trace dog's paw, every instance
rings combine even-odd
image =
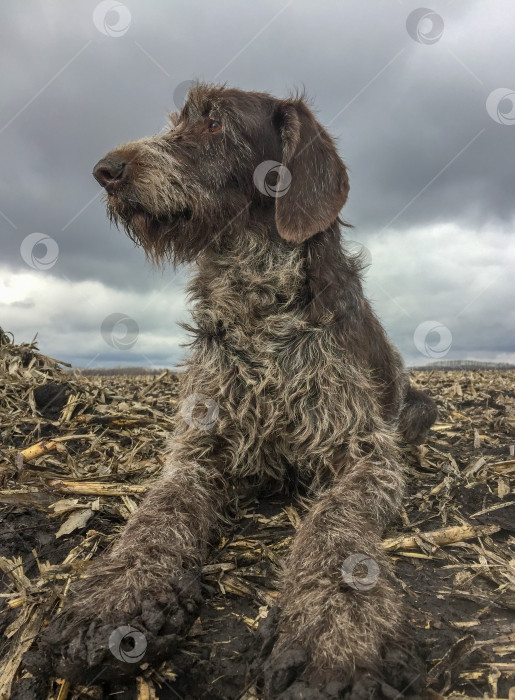
[[[346,680],[347,675],[337,670],[332,671],[326,669],[323,673],[306,665],[304,653],[292,649],[275,658],[272,658],[264,670],[264,697],[268,700],[394,700],[401,700],[404,696],[379,678],[377,673],[357,669],[350,681]]]
[[[295,681],[300,677],[306,666],[307,658],[305,651],[300,646],[293,646],[279,654],[273,654],[265,661],[263,669],[264,692],[267,700],[279,697],[285,691],[290,688]]]
[[[415,644],[406,642],[402,643],[390,643],[384,653],[382,661],[381,686],[385,697],[413,699],[420,698],[427,685],[427,669],[424,661],[415,648]]]
[[[10,700],[46,700],[49,695],[49,683],[44,681],[42,682],[36,677],[24,675],[26,676],[14,681],[11,691]]]
[[[135,675],[140,672],[140,665],[144,663],[157,663],[171,656],[197,616],[201,601],[199,578],[193,573],[182,576],[166,594],[159,596],[142,593],[137,595],[137,603],[129,613],[118,609],[114,599],[108,611],[100,614],[98,610],[86,603],[81,605],[81,598],[77,595],[49,625],[31,650],[24,655],[23,662],[26,669],[36,677],[47,677],[51,674],[64,678],[74,683],[86,684]],[[106,585],[105,596],[109,598],[109,589]]]
[[[281,653],[271,656],[263,667],[264,697],[268,700],[341,700],[346,696],[347,683],[340,678],[338,671],[320,673],[309,668],[305,651],[299,647],[292,646]]]
[[[278,645],[279,631],[279,610],[273,607],[266,619],[260,623],[257,634],[260,650],[251,670],[253,676],[258,678],[266,700],[396,700],[420,698],[426,686],[425,664],[412,645],[391,642],[386,646],[380,663],[372,669],[358,668],[351,674],[339,669],[318,669],[310,663],[305,649],[294,640],[289,645],[283,638]]]
[[[337,681],[330,682],[321,688],[314,687],[303,681],[299,681],[294,683],[284,692],[277,696],[277,700],[339,700],[344,697],[344,685]]]
[[[269,700],[395,700],[420,698],[425,686],[425,675],[418,664],[408,665],[409,655],[398,648],[394,654],[388,653],[384,660],[385,665],[382,671],[363,669],[356,669],[350,681],[347,674],[337,669],[333,671],[326,669],[319,671],[307,663],[306,653],[301,648],[293,646],[281,653],[270,657],[264,664],[263,675],[264,697]]]
[[[286,644],[280,652],[273,649],[274,643],[277,639],[278,609],[274,608],[269,614],[268,618],[259,625],[258,636],[262,644],[260,653],[254,664],[253,670],[260,680],[266,700],[337,700],[344,697],[346,685],[339,677],[339,673],[319,674],[309,669],[307,654],[303,648],[294,642],[290,645]]]

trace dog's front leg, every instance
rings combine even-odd
[[[110,677],[130,675],[137,672],[141,663],[157,661],[170,655],[197,615],[200,602],[200,570],[209,542],[217,533],[218,515],[224,503],[224,491],[213,463],[186,462],[176,463],[172,454],[169,468],[158,484],[147,495],[138,511],[133,514],[115,546],[92,563],[85,577],[78,581],[68,595],[63,610],[51,623],[33,649],[25,655],[25,666],[34,674],[55,675],[77,682],[90,682],[97,677],[101,681]]]
[[[407,391],[399,418],[399,427],[401,434],[405,441],[411,444],[420,444],[424,442],[431,427],[437,419],[438,411],[436,404],[433,399],[424,392],[414,387],[410,384]]]
[[[395,638],[401,623],[401,608],[398,595],[390,580],[388,559],[381,545],[381,535],[385,524],[400,506],[404,481],[392,436],[385,430],[355,444],[349,451],[350,462],[346,471],[314,501],[297,531],[286,566],[274,648],[264,668],[266,698],[337,698],[349,684],[355,683],[354,697],[373,697],[374,673],[380,669],[380,659],[386,643]]]

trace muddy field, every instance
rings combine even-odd
[[[136,680],[117,686],[100,684],[78,689],[57,678],[48,683],[24,673],[20,659],[50,615],[62,605],[71,581],[84,573],[90,560],[108,547],[162,468],[161,453],[167,433],[173,428],[177,408],[176,377],[166,372],[157,376],[76,377],[65,373],[54,361],[39,354],[33,345],[17,346],[0,343],[0,419],[2,442],[0,457],[0,567],[2,583],[0,698],[65,700],[95,698],[247,700],[259,698],[252,662],[256,654],[258,625],[278,599],[276,577],[302,511],[296,502],[278,499],[253,504],[240,515],[203,570],[203,586],[206,602],[178,656],[156,669],[142,667]],[[384,543],[394,562],[399,591],[406,604],[410,635],[427,666],[426,698],[515,698],[515,539],[514,476],[515,372],[414,372],[413,380],[432,394],[440,408],[439,421],[425,446],[402,448],[410,485],[401,519],[391,524]]]

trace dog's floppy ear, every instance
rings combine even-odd
[[[279,194],[276,199],[276,223],[279,234],[287,241],[300,243],[315,234],[328,228],[336,219],[348,196],[349,184],[346,168],[338,154],[332,138],[316,120],[302,99],[279,101],[275,118],[281,135],[283,151],[282,156],[282,168],[279,173],[280,182],[277,190]]]

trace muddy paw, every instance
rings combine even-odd
[[[250,668],[250,672],[257,680],[259,685],[264,687],[266,698],[272,698],[289,687],[305,666],[306,662],[306,656],[300,646],[293,647],[284,654],[274,655],[273,650],[277,641],[279,620],[280,616],[278,605],[269,610],[267,617],[260,622],[257,632],[257,644],[258,652]]]
[[[257,639],[259,651],[257,656],[251,667],[251,672],[258,680],[259,685],[263,687],[264,695],[267,700],[294,700],[298,699],[307,700],[332,700],[340,697],[344,687],[340,682],[318,683],[314,682],[310,683],[304,677],[307,664],[307,655],[301,646],[295,643],[279,652],[273,652],[278,636],[278,628],[280,616],[278,606],[270,610],[267,617],[260,623],[257,633]]]
[[[344,695],[345,700],[416,700],[421,697],[426,686],[425,664],[417,654],[413,646],[402,645],[391,642],[385,651],[382,661],[382,669],[378,672],[356,671],[352,684]]]
[[[265,697],[268,699],[276,698],[291,686],[296,679],[299,678],[307,663],[307,657],[305,651],[300,647],[293,646],[278,655],[273,655],[264,663],[263,674]]]
[[[384,695],[380,681],[370,673],[357,671],[356,675],[350,685],[340,680],[333,680],[317,681],[316,676],[310,680],[297,680],[288,689],[277,696],[274,700],[388,700],[392,699],[401,700],[402,696],[395,691],[395,695]]]
[[[385,696],[381,692],[380,685],[377,676],[368,672],[357,670],[357,671],[351,685],[347,688],[347,692],[342,696],[347,700],[385,700]],[[400,695],[397,699],[400,700]]]
[[[257,632],[263,643],[262,651],[258,659],[261,664],[261,674],[256,674],[260,680],[266,700],[395,700],[420,698],[425,685],[425,677],[423,664],[413,651],[400,646],[391,645],[383,659],[384,665],[382,670],[357,669],[350,681],[345,673],[331,669],[318,670],[309,664],[306,652],[298,645],[284,646],[282,651],[274,651],[263,661],[263,652],[270,651],[270,647],[277,638],[276,626],[273,620]]]
[[[346,685],[339,677],[337,671],[333,674],[320,674],[308,666],[306,653],[299,645],[293,645],[280,652],[271,655],[263,664],[261,679],[263,685],[264,695],[267,700],[337,700],[344,697]]]
[[[383,659],[383,668],[381,685],[384,694],[388,697],[388,688],[395,689],[395,698],[419,698],[427,686],[426,665],[413,644],[395,644],[391,643],[385,652]]]
[[[96,609],[81,604],[80,596],[76,596],[50,624],[32,649],[25,654],[23,659],[25,668],[35,676],[46,677],[51,674],[65,678],[73,683],[93,683],[137,674],[141,663],[155,663],[171,656],[193,622],[200,606],[200,582],[195,574],[182,576],[165,596],[138,594],[138,604],[128,613],[116,609],[116,600],[108,611],[100,615]],[[109,596],[109,587],[105,586],[105,597]]]
[[[277,700],[339,700],[347,696],[344,695],[345,685],[337,681],[332,681],[319,687],[308,682],[304,681],[296,681],[284,692],[277,696]]]
[[[14,682],[9,700],[45,700],[48,696],[48,683],[42,682],[32,676],[25,676]]]

